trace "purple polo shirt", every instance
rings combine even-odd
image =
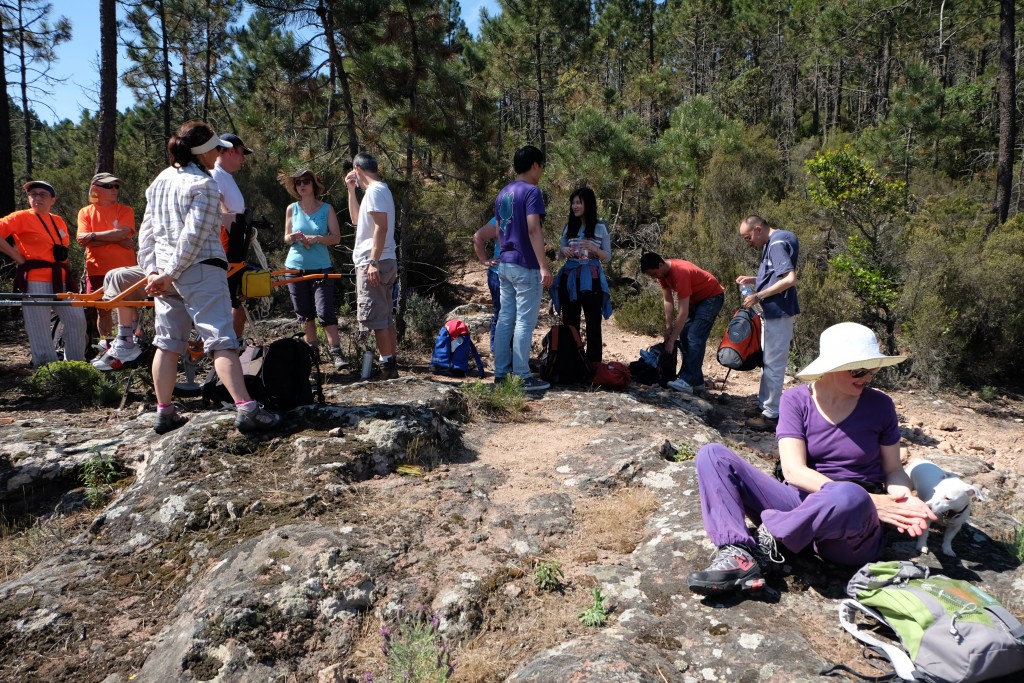
[[[814,402],[808,385],[801,385],[783,392],[780,404],[780,415],[776,433],[776,439],[791,437],[803,440],[807,448],[807,466],[834,480],[863,480],[874,483],[884,483],[885,477],[881,457],[880,446],[897,444],[900,439],[897,414],[893,401],[886,394],[871,388],[865,389],[852,413],[838,425],[833,425],[821,415]]]

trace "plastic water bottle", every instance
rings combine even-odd
[[[369,379],[371,374],[373,357],[373,352],[367,350],[364,354],[361,372],[361,378],[364,380]]]
[[[750,284],[740,285],[740,293],[742,298],[745,299],[746,297],[755,293],[754,289]],[[758,316],[763,316],[763,306],[759,302],[752,305],[752,309]]]

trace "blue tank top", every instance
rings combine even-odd
[[[320,270],[333,267],[328,246],[323,244],[312,244],[308,249],[300,243],[295,243],[290,246],[285,263],[286,268],[305,270]],[[299,231],[306,235],[312,235],[325,236],[329,234],[328,223],[328,213],[330,205],[325,203],[312,215],[305,214],[297,202],[292,204],[292,232]]]

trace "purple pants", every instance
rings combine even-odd
[[[885,533],[869,494],[857,484],[849,482],[829,482],[819,492],[809,494],[779,481],[758,469],[721,444],[710,444],[701,448],[696,459],[696,466],[704,526],[711,541],[717,546],[739,544],[755,547],[756,543],[747,529],[746,516],[756,524],[763,524],[776,540],[792,552],[800,552],[810,545],[822,559],[836,564],[857,566],[876,560],[885,547]]]

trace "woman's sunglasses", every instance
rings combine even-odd
[[[313,180],[309,178],[301,178],[297,180],[296,179],[295,184],[296,186],[300,186],[309,184],[313,184]]]
[[[867,369],[853,370],[849,371],[853,379],[859,379],[868,376],[874,376],[880,370],[877,368],[873,369]]]
[[[94,183],[97,187],[105,189],[120,189],[120,185],[116,184],[106,184]]]

